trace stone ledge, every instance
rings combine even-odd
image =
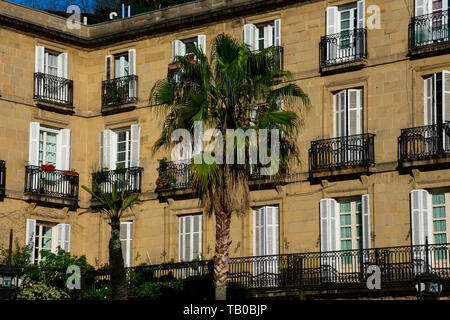
[[[74,207],[78,206],[78,199],[74,199],[62,198],[54,196],[35,193],[24,192],[24,199],[25,201],[29,201],[44,202],[49,203],[66,206]]]
[[[345,71],[362,69],[363,68],[367,65],[367,59],[358,59],[360,60],[356,60],[342,63],[336,64],[330,66],[324,67],[321,66],[319,72],[323,75],[327,75],[341,72]]]
[[[54,102],[43,100],[41,100],[35,99],[36,103],[36,107],[49,111],[52,111],[65,114],[71,114],[75,113],[74,109],[76,109],[74,107],[69,105],[61,104]]]

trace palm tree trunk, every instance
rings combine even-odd
[[[112,229],[111,232],[111,236],[109,244],[109,257],[111,277],[111,298],[117,300],[127,300],[128,297],[126,277],[126,271],[125,271],[120,239],[120,221],[112,221],[110,224]]]
[[[231,214],[222,210],[216,213],[216,236],[215,259],[214,275],[215,295],[216,300],[226,300],[227,294],[227,288],[229,269],[229,249],[232,241],[230,236]]]

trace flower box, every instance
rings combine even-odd
[[[41,165],[41,169],[44,171],[49,171],[53,172],[55,169],[56,168],[52,165]]]
[[[78,173],[74,171],[70,171],[66,170],[68,171],[63,171],[64,175],[77,176],[78,176]]]

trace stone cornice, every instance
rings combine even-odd
[[[36,35],[52,40],[89,49],[93,49],[114,43],[130,41],[146,36],[156,36],[216,22],[222,20],[270,11],[298,3],[308,3],[322,0],[201,0],[170,8],[137,15],[130,18],[103,23],[90,26],[83,26],[79,29],[71,30],[66,28],[65,19],[43,12],[0,0],[0,25]]]

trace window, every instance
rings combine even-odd
[[[174,40],[172,43],[172,61],[174,61],[176,56],[185,56],[189,51],[190,53],[190,47],[194,47],[193,46],[197,47],[202,50],[205,55],[206,53],[206,36],[204,35],[199,35],[196,37],[183,40]]]
[[[117,159],[116,166],[118,165],[122,165],[126,168],[130,167],[131,147],[131,132],[130,127],[126,128],[115,130],[115,131],[117,135]]]
[[[68,78],[68,53],[62,53],[51,50],[42,46],[36,46],[35,53],[35,73],[41,73],[59,77],[66,79]]]
[[[122,165],[126,168],[139,167],[140,131],[140,124],[130,125],[132,126],[113,130],[104,130],[100,132],[100,169],[116,170],[117,165]]]
[[[71,152],[71,129],[58,129],[41,126],[39,122],[30,122],[30,137],[29,160],[29,164],[34,166],[49,165],[53,165],[59,170],[70,170]]]
[[[135,76],[136,74],[136,49],[131,49],[126,52],[114,55],[107,55],[105,58],[105,74],[106,80],[110,80],[113,78],[117,79],[122,77]],[[129,89],[131,97],[137,97],[136,87],[135,82],[137,80],[130,81]],[[128,86],[128,82],[119,83],[115,84],[114,88]]]
[[[361,228],[361,200],[355,200],[357,201],[339,202],[340,213],[339,217],[340,227],[340,250],[348,250],[359,249],[362,247]],[[341,263],[346,264],[352,264],[352,254],[343,257]]]
[[[117,55],[114,56],[114,62],[115,78],[119,78],[124,76],[128,76],[129,72],[129,63],[128,52]]]
[[[37,221],[33,219],[27,219],[26,224],[26,244],[30,249],[31,258],[29,263],[39,263],[42,259],[42,250],[47,250],[56,253],[58,248],[60,248],[70,253],[70,224],[57,224],[41,221]]]
[[[45,51],[44,68],[47,74],[51,75],[58,76],[58,56],[61,54],[46,49]]]
[[[57,135],[59,130],[41,127],[39,137],[39,166],[43,165],[52,165],[56,167],[57,140]]]
[[[190,215],[186,216],[179,216],[179,261],[190,261],[200,257],[202,253],[202,215]]]
[[[433,244],[446,244],[448,241],[449,219],[447,219],[448,213],[448,208],[450,196],[450,193],[437,193],[432,195],[432,218]],[[435,259],[447,259],[447,253],[445,249],[443,250],[435,251]]]
[[[341,7],[338,8],[340,24],[340,30],[342,38],[341,44],[341,48],[346,48],[350,47],[353,37],[350,36],[350,31],[357,28],[357,12],[356,3],[349,6]]]
[[[345,89],[334,94],[334,131],[335,137],[343,137],[353,135],[361,134],[364,132],[363,125],[363,89]]]
[[[122,253],[125,267],[131,267],[132,265],[132,232],[132,223],[133,222],[130,221],[126,222],[121,222],[120,225],[120,237]]]
[[[440,73],[433,74],[424,78],[424,125],[432,125],[450,121],[450,71],[445,70]]]
[[[282,20],[278,19],[273,21],[268,22],[254,25],[255,24],[246,24],[244,27],[244,43],[248,45],[252,51],[260,51],[266,48],[273,46],[277,47],[281,46],[281,21]]]

